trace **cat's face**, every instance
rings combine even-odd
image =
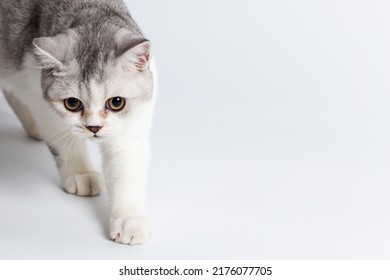
[[[78,75],[46,77],[43,77],[42,84],[50,82],[51,84],[45,93],[45,97],[54,113],[56,114],[59,120],[61,128],[66,129],[73,134],[79,137],[96,139],[113,136],[121,131],[124,127],[128,126],[131,118],[136,117],[137,113],[150,98],[152,93],[152,75],[149,69],[142,72],[125,72],[121,73],[121,68],[115,70],[113,66],[110,74],[102,80],[93,79],[87,82],[80,82]]]
[[[150,101],[153,89],[152,74],[149,68],[149,42],[143,41],[124,52],[120,57],[107,57],[94,65],[100,69],[99,71],[90,70],[94,74],[85,75],[86,67],[75,57],[60,65],[50,65],[42,69],[42,86],[44,97],[53,113],[53,117],[58,118],[58,131],[65,131],[81,138],[90,138],[96,140],[113,137],[131,124],[131,119],[136,117],[138,112]],[[33,43],[39,47],[47,47],[48,42],[42,42],[38,40]]]

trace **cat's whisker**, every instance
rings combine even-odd
[[[34,165],[35,168],[38,164],[39,163],[43,160],[43,155],[44,157],[46,150],[47,152],[47,148],[45,146],[41,146],[40,149],[40,151],[38,155],[35,160]],[[46,155],[47,157],[47,154]]]
[[[54,140],[54,136],[57,135],[62,132],[66,131],[69,128],[65,128],[61,129],[52,135],[52,137],[49,137],[45,144],[49,145],[54,146],[60,142],[61,142],[62,138],[67,136],[65,135],[60,135],[55,139]],[[42,160],[43,156],[47,150],[47,147],[43,146],[42,146],[40,150],[41,150],[36,159],[34,165],[35,166]],[[61,137],[62,136],[64,137]],[[47,154],[46,155],[47,157]]]
[[[70,147],[66,150],[68,150],[68,154],[70,154],[71,155],[67,157],[69,160],[67,162],[68,165],[67,166],[69,169],[69,164],[75,165],[76,161],[77,155],[75,151],[75,139],[76,138],[72,137],[67,138],[69,139],[67,146]]]
[[[64,157],[65,159],[69,159],[70,150],[71,150],[70,144],[71,142],[71,138],[67,135],[64,139],[65,143],[64,144],[65,147],[67,147],[69,148],[65,149],[65,153]],[[65,170],[68,170],[69,168],[69,160],[65,160],[63,164],[65,164]]]
[[[56,150],[56,147],[60,146],[61,144],[61,146],[67,144],[65,143],[64,142],[68,136],[69,135],[60,135],[54,140],[56,141],[52,141],[46,145],[50,146],[49,149],[53,149]]]
[[[56,140],[55,139],[55,138],[62,133],[63,133],[69,130],[69,127],[64,127],[66,128],[63,128],[59,130],[58,130],[54,133],[48,137],[48,140],[49,144],[55,144],[51,142]],[[65,133],[64,135],[67,136],[65,135],[69,135]]]
[[[83,166],[81,161],[80,158],[81,150],[80,148],[82,140],[78,138],[75,138],[75,159],[76,165],[79,170],[83,170]]]

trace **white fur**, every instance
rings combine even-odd
[[[103,160],[105,168],[104,172],[111,203],[110,234],[111,238],[118,242],[134,245],[146,243],[150,239],[151,233],[151,229],[146,216],[145,207],[145,197],[146,179],[149,156],[150,152],[149,133],[152,116],[154,99],[153,99],[136,114],[132,116],[132,120],[117,137],[109,138],[101,144],[103,155]],[[154,64],[152,62],[151,67],[154,81],[153,96],[155,96],[157,92],[156,73]]]

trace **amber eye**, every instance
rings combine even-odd
[[[73,112],[77,112],[83,109],[83,105],[81,101],[79,99],[75,98],[68,98],[64,100],[64,105],[68,110]]]
[[[123,109],[125,105],[125,99],[121,97],[115,97],[108,99],[106,103],[106,108],[113,111],[119,111]]]

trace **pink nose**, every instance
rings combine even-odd
[[[95,134],[103,127],[101,126],[86,126],[87,130],[88,129]]]

